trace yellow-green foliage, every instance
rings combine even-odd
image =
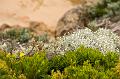
[[[111,70],[104,70],[100,71],[96,69],[96,68],[91,65],[89,61],[85,61],[83,64],[83,66],[72,66],[66,67],[62,73],[60,71],[52,72],[52,79],[119,79],[119,78],[115,72]]]
[[[116,71],[120,76],[120,63],[118,63],[117,67],[116,65],[116,70],[118,71]]]
[[[5,61],[4,61],[0,59],[0,79],[12,79],[12,73],[11,75],[10,70]]]
[[[59,71],[54,72],[54,70],[52,70],[52,75],[51,73],[52,78],[50,79],[64,79],[63,74]]]
[[[67,52],[64,56],[59,55],[52,58],[49,62],[49,68],[50,70],[54,70],[54,72],[52,72],[52,78],[55,79],[59,78],[60,79],[113,79],[111,78],[115,79],[119,79],[115,73],[115,72],[111,69],[115,67],[115,63],[117,63],[119,59],[119,55],[113,52],[109,52],[106,54],[105,55],[100,52],[99,50],[90,48],[86,48],[82,46],[78,49],[74,51]]]
[[[25,75],[23,74],[22,74],[18,76],[18,79],[27,79]]]
[[[116,74],[117,72],[119,79],[120,77],[120,62],[116,65],[115,70]]]
[[[119,54],[118,54],[114,52],[109,52],[106,54],[101,53],[99,50],[90,48],[87,48],[83,46],[81,46],[81,47],[73,51],[69,51],[64,54],[66,55],[57,55],[48,60],[45,53],[43,52],[38,52],[32,56],[23,56],[18,59],[13,55],[7,54],[9,55],[4,55],[0,54],[0,66],[2,69],[1,71],[0,69],[0,74],[2,71],[1,77],[0,79],[119,79],[118,74],[120,73],[119,70],[119,66],[116,66],[116,62],[117,64],[119,60]],[[117,69],[117,73],[114,72],[116,72],[113,68]],[[0,52],[3,53],[5,52]],[[4,71],[4,75],[3,73]],[[3,56],[5,57],[2,57]]]
[[[69,79],[80,79],[78,78],[83,79],[90,79],[88,78],[93,79],[106,79],[115,78],[113,74],[114,74],[114,72],[110,71],[110,72],[108,75],[107,72],[109,71],[105,70],[107,71],[100,71],[96,69],[93,67],[92,66],[89,61],[85,61],[83,64],[83,66],[79,67],[81,66],[72,66],[65,68],[65,71],[64,72],[66,76],[66,79],[68,78]],[[111,72],[112,74],[110,74]]]
[[[8,66],[7,66],[6,62],[0,59],[0,69],[2,69],[6,71],[8,70]]]
[[[6,57],[6,53],[4,51],[0,50],[0,59],[4,59]]]

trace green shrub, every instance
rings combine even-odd
[[[0,79],[13,79],[13,75],[10,70],[5,61],[4,61],[0,59]]]
[[[6,55],[6,53],[4,51],[0,50],[0,59],[5,59]]]
[[[25,43],[29,41],[31,39],[32,35],[30,31],[28,30],[30,29],[23,28],[21,29],[17,30],[19,29],[11,29],[0,33],[0,38],[3,39],[9,39],[17,41],[21,43]]]
[[[3,62],[0,58],[0,77],[2,77],[7,74],[8,74],[7,69],[8,71],[7,67],[8,68],[4,60]]]
[[[113,77],[115,77],[111,75],[115,72],[111,70],[111,69],[115,67],[117,62],[118,62],[119,58],[119,54],[113,52],[109,52],[105,54],[101,53],[99,50],[90,48],[86,48],[83,46],[81,46],[81,47],[74,51],[70,51],[66,53],[64,54],[66,55],[59,55],[52,58],[49,63],[50,70],[54,70],[55,71],[51,73],[54,73],[54,75],[58,76],[59,73],[59,76],[62,71],[60,79],[62,79],[62,75],[63,73],[64,75],[64,69],[68,68],[72,69],[70,68],[72,67],[75,68],[75,72],[74,69],[72,74],[72,71],[72,70],[67,72],[71,73],[71,74],[68,75],[67,73],[67,79],[77,79],[81,78],[85,79],[89,79],[89,76],[92,79],[108,79],[112,76]],[[89,61],[89,65],[88,69],[84,68],[84,65],[85,61]],[[73,77],[68,78],[70,75],[75,75],[77,76]],[[85,73],[89,71],[90,68],[90,73]],[[61,72],[58,73],[59,69],[60,71]],[[116,73],[115,76],[116,78]],[[107,73],[108,72],[110,73]],[[86,74],[83,74],[84,73]]]
[[[31,30],[30,32],[30,29],[22,28],[21,29],[17,30],[19,29],[12,29],[1,32],[0,33],[0,38],[2,42],[2,39],[5,40],[9,39],[8,43],[9,42],[14,40],[15,42],[26,43],[30,41],[28,40],[32,40],[30,39],[35,38],[35,41],[39,42],[43,41],[41,42],[47,42],[48,41],[48,37],[47,34],[42,35],[38,36],[33,34]]]
[[[29,30],[27,29],[24,29],[20,30],[20,35],[18,39],[19,42],[21,43],[25,43],[29,41],[32,37],[32,36]]]
[[[8,72],[9,68],[12,72],[12,74],[10,74],[10,78],[15,79],[52,79],[119,79],[119,66],[116,66],[119,60],[119,54],[114,52],[108,52],[105,54],[101,53],[98,49],[88,48],[82,46],[77,49],[73,51],[69,51],[67,52],[63,55],[56,55],[49,60],[46,58],[46,54],[43,52],[37,53],[32,56],[25,56],[21,57],[18,59],[13,55],[7,54],[9,55],[4,55],[4,51],[2,55],[0,52],[0,59],[2,59],[6,65],[8,69],[7,70]],[[4,74],[7,76],[6,78],[9,79],[8,77],[9,73],[4,70],[0,70],[3,76]],[[5,67],[1,66],[0,67],[4,68]],[[3,63],[2,65],[4,65]],[[116,71],[117,69],[117,73]],[[4,77],[3,79],[5,79]]]
[[[9,67],[5,61],[0,59],[0,79],[26,79],[26,76],[23,74],[21,74],[17,76],[16,73],[17,72],[15,72]]]
[[[64,79],[118,79],[116,75],[115,73],[114,75],[114,72],[112,70],[100,71],[96,69],[93,67],[92,66],[89,62],[90,61],[85,61],[83,64],[83,66],[72,66],[65,68],[64,73],[63,71],[64,77]]]
[[[102,0],[101,3],[99,3],[95,6],[89,8],[88,11],[88,12],[93,19],[105,16],[114,16],[118,14],[119,14],[120,10],[120,1],[118,0]]]
[[[65,67],[69,66],[69,64],[66,59],[65,56],[59,55],[55,56],[49,61],[49,71],[50,71],[54,69],[56,72],[56,70],[60,70],[60,71],[64,70]]]
[[[47,34],[43,34],[45,35],[35,36],[35,40],[38,42],[47,42],[48,40],[47,36],[48,38]]]
[[[46,58],[44,53],[40,52],[42,53],[37,53],[34,55],[32,56],[34,57],[21,57],[20,60],[17,60],[11,57],[10,57],[8,61],[10,62],[7,62],[12,64],[8,65],[15,71],[17,76],[21,75],[19,74],[23,74],[29,79],[40,79],[46,77],[47,77],[48,66],[48,62],[47,58]]]
[[[119,60],[119,55],[115,53],[111,52],[109,52],[105,55],[104,60],[103,67],[104,65],[105,69],[109,69],[115,67],[116,66],[116,62],[120,61]]]
[[[113,67],[115,67],[115,63],[118,62],[119,58],[119,54],[112,52],[107,52],[105,55],[100,52],[99,50],[90,48],[81,47],[75,51],[76,56],[77,60],[77,64],[81,64],[82,65],[84,61],[89,60],[92,65],[92,66],[97,65],[95,64],[99,62],[100,65],[105,67],[105,69],[109,69]]]
[[[55,70],[62,70],[66,67],[70,65],[83,65],[84,61],[85,61],[89,60],[92,66],[96,66],[98,64],[101,66],[105,67],[105,69],[109,69],[115,66],[115,63],[118,62],[119,58],[119,55],[118,54],[113,52],[109,52],[106,54],[105,55],[99,51],[100,50],[90,48],[86,48],[83,46],[81,46],[81,47],[74,51],[70,51],[68,52],[64,55],[58,55],[52,58],[49,63],[50,69],[50,70],[54,69]]]
[[[119,63],[117,63],[116,67],[114,69],[115,73],[118,74],[118,78],[120,78],[120,60]]]
[[[75,63],[82,65],[84,61],[89,60],[90,60],[91,64],[93,64],[94,66],[95,62],[96,61],[101,60],[101,62],[104,57],[104,53],[103,55],[99,50],[90,48],[86,48],[83,46],[82,46],[76,50],[75,53],[77,60],[77,62]]]
[[[59,71],[54,72],[54,70],[53,70],[51,75],[51,79],[64,79],[64,75],[58,70]]]
[[[65,68],[63,72],[57,71],[56,72],[52,71],[52,76],[51,74],[52,79],[119,79],[118,75],[112,70],[110,69],[111,70],[101,71],[99,70],[94,68],[90,63],[89,61],[84,61],[83,65],[79,66],[70,66]]]
[[[11,38],[13,40],[19,37],[19,33],[18,30],[14,29],[10,29],[12,30],[9,30],[4,33],[5,35],[4,34],[5,38]]]

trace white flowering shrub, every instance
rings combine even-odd
[[[94,32],[93,33],[90,29],[86,28],[86,29],[77,30],[77,31],[70,35],[69,36],[65,36],[57,38],[57,41],[53,42],[55,43],[50,43],[47,47],[47,52],[50,53],[57,53],[64,54],[65,51],[73,50],[77,48],[81,45],[84,45],[86,47],[90,47],[99,49],[100,51],[104,53],[108,51],[115,51],[119,52],[118,45],[119,47],[120,43],[119,37],[110,30],[109,29],[105,29],[101,28]]]

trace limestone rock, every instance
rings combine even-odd
[[[62,18],[58,21],[56,29],[56,36],[61,36],[67,33],[67,32],[71,32],[77,29],[83,29],[84,27],[85,26],[86,26],[89,21],[89,16],[85,10],[82,6],[78,6],[74,8],[65,13]]]
[[[42,22],[39,22],[31,21],[28,29],[29,29],[34,33],[38,35],[42,35],[47,34],[49,39],[50,40],[54,40],[55,38],[55,30],[52,28],[48,28],[49,26]]]
[[[2,24],[0,27],[0,31],[4,31],[4,30],[12,28],[11,27],[11,26],[7,24]]]
[[[95,24],[98,30],[98,28],[103,28],[110,29],[115,33],[120,36],[120,15],[115,16],[106,18],[103,18],[96,20],[96,24]]]
[[[42,22],[39,22],[31,21],[29,27],[29,29],[37,34],[40,34],[41,35],[45,33],[46,31],[47,33],[47,25]]]

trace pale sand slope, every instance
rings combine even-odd
[[[52,26],[52,28],[54,28],[53,26],[56,26],[56,24],[60,17],[62,17],[64,13],[73,7],[70,2],[69,2],[65,0],[44,0],[42,5],[40,7],[36,0],[0,0],[0,25],[4,23],[11,24],[9,25],[14,25],[18,24],[24,26],[28,26],[29,21],[34,21],[43,22],[49,26],[51,28],[50,26]]]

